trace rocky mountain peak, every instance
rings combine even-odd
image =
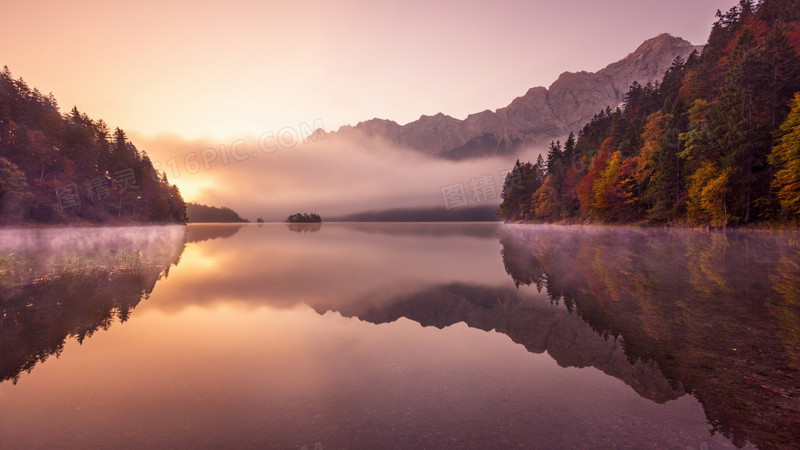
[[[397,144],[431,155],[452,159],[459,159],[512,153],[526,145],[542,144],[554,139],[562,139],[570,132],[577,132],[597,113],[607,107],[615,108],[621,104],[628,89],[634,81],[644,84],[660,80],[677,56],[686,59],[695,50],[701,51],[703,46],[695,46],[683,39],[664,33],[646,41],[631,53],[597,72],[563,72],[550,87],[532,87],[523,95],[514,99],[508,106],[493,111],[487,110],[470,115],[463,121],[441,113],[431,116],[423,115],[417,120],[401,126],[395,122],[381,119],[373,119],[360,123],[354,127],[342,127],[336,134],[360,132],[370,136],[379,136]]]

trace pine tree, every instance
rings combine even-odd
[[[52,94],[44,95],[37,89],[32,89],[21,79],[14,80],[9,69],[5,68],[0,73],[0,156],[3,160],[5,183],[4,203],[0,217],[0,222],[9,223],[29,221],[40,222],[68,222],[77,218],[94,222],[104,222],[113,217],[120,221],[185,221],[183,201],[176,186],[151,179],[152,167],[150,160],[129,141],[122,130],[117,127],[113,136],[109,136],[108,126],[101,120],[95,122],[75,107],[62,115]],[[11,183],[7,180],[18,180],[18,173],[24,174],[23,183]],[[116,178],[121,170],[130,171],[123,180]],[[61,195],[65,193],[70,200],[65,207]],[[19,186],[24,186],[20,203]],[[8,208],[13,196],[15,207]]]
[[[761,57],[763,51],[752,28],[744,28],[738,37],[725,74],[726,85],[722,96],[716,104],[717,111],[715,115],[718,122],[719,145],[726,150],[722,162],[724,167],[736,172],[735,183],[737,187],[735,191],[741,193],[736,210],[742,214],[742,219],[745,223],[750,222],[753,216],[752,210],[755,198],[758,194],[759,170],[765,167],[765,158],[769,148],[769,123],[765,113],[769,110],[764,101],[768,98],[763,89],[766,84],[766,68]],[[748,14],[748,6],[743,3],[743,14]]]

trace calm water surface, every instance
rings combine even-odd
[[[0,230],[0,448],[104,447],[431,448],[672,448],[797,448],[800,438],[800,237],[797,233],[702,233],[694,231],[472,224],[347,224],[301,225],[268,224],[87,229]]]

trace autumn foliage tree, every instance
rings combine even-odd
[[[769,156],[769,160],[775,169],[775,175],[772,181],[772,186],[779,200],[783,215],[792,217],[800,220],[800,91],[794,97],[790,113],[780,128],[780,136]]]
[[[498,212],[505,220],[526,220],[619,223],[642,221],[657,224],[680,223],[718,227],[762,221],[774,222],[800,219],[800,37],[800,0],[744,0],[726,12],[719,12],[702,53],[695,52],[686,60],[676,58],[660,83],[632,84],[620,109],[603,109],[577,133],[577,140],[562,149],[557,142],[549,148],[544,174],[516,170],[524,176],[504,191],[504,203]],[[530,217],[514,208],[528,192],[535,185],[530,201]]]

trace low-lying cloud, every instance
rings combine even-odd
[[[188,141],[175,136],[164,135],[155,138],[133,137],[134,143],[149,154],[157,169],[165,171],[172,182],[178,184],[187,200],[218,206],[229,206],[248,219],[281,220],[293,212],[308,211],[331,217],[365,211],[404,208],[458,207],[499,204],[503,173],[511,168],[517,156],[494,157],[454,162],[424,155],[411,149],[397,147],[382,139],[358,135],[351,137],[332,134],[302,143],[296,138],[269,134],[259,137],[251,136],[224,142],[197,140]],[[447,204],[441,189],[450,187],[463,194],[463,202]],[[539,154],[537,149],[529,149],[520,159],[533,159]]]

